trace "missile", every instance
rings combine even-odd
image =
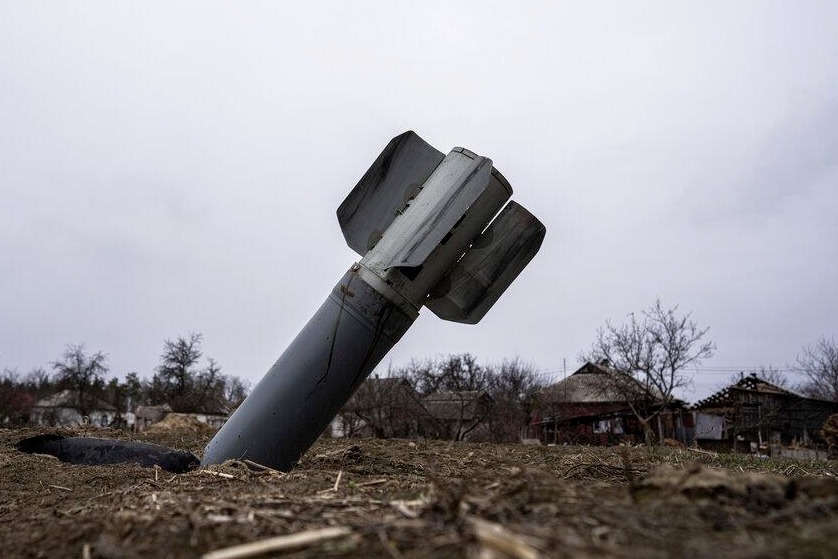
[[[483,317],[539,250],[546,231],[542,223],[522,206],[509,200],[513,189],[489,159],[457,146],[446,155],[432,147],[411,130],[392,139],[337,210],[337,217],[347,244],[362,257],[339,281],[319,309],[208,444],[201,465],[217,464],[229,459],[245,459],[283,471],[289,471],[335,417],[344,404],[415,321],[423,305],[441,319],[474,325]]]

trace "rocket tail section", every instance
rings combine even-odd
[[[475,240],[471,247],[451,270],[431,291],[424,304],[440,318],[451,321],[472,324],[479,322],[535,255],[541,246],[546,230],[543,224],[522,206],[513,201],[508,203],[496,218]]]

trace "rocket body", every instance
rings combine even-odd
[[[458,147],[445,156],[410,131],[392,140],[338,209],[338,218],[349,246],[364,257],[343,276],[320,308],[207,446],[202,465],[220,463],[227,459],[246,459],[284,471],[290,469],[333,419],[343,405],[411,325],[424,305],[442,319],[466,323],[477,323],[537,252],[545,233],[544,226],[522,206],[508,200],[513,190],[488,159]]]
[[[345,402],[413,323],[418,314],[408,315],[361,279],[354,265],[337,284],[325,301],[234,414],[222,427],[206,448],[202,464],[220,463],[229,458],[247,459],[284,471],[289,470],[329,424]]]

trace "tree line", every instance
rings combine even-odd
[[[216,361],[210,357],[205,358],[202,348],[203,336],[197,332],[184,336],[165,340],[158,364],[149,378],[131,371],[122,378],[111,376],[106,354],[100,351],[89,352],[83,344],[72,344],[67,346],[61,356],[46,367],[38,367],[25,374],[7,368],[0,372],[0,424],[19,425],[27,423],[32,409],[36,402],[64,390],[70,390],[74,395],[72,406],[83,416],[88,416],[101,401],[114,407],[121,416],[139,406],[168,404],[174,412],[191,413],[200,412],[223,413],[239,404],[247,395],[248,385],[237,376],[224,374]]]
[[[551,411],[542,399],[546,382],[533,366],[516,357],[497,364],[480,364],[472,354],[468,353],[411,361],[407,366],[389,369],[384,379],[374,378],[362,384],[339,415],[349,436],[363,426],[378,437],[428,436],[460,440],[467,437],[496,441],[517,440],[539,411]],[[109,376],[106,354],[87,351],[83,344],[69,345],[59,359],[50,364],[50,370],[40,367],[22,376],[7,368],[0,373],[0,424],[24,423],[35,401],[66,388],[76,392],[80,415],[87,415],[97,400],[103,400],[123,413],[139,405],[168,404],[175,412],[219,411],[237,406],[245,398],[248,386],[238,377],[223,374],[216,360],[203,356],[201,334],[192,334],[165,341],[159,362],[149,379],[131,371],[122,379]],[[676,391],[692,381],[688,369],[713,355],[716,345],[707,339],[709,330],[677,307],[665,307],[660,300],[621,323],[606,322],[598,331],[590,349],[579,354],[580,362],[606,363],[610,378],[601,388],[628,403],[651,442],[651,420],[675,403]],[[804,381],[794,384],[771,368],[755,372],[765,380],[814,398],[838,402],[838,345],[834,339],[824,337],[798,354],[796,370],[800,372]]]
[[[554,404],[545,393],[546,383],[533,367],[516,358],[497,365],[481,365],[468,353],[419,361],[388,371],[389,382],[367,382],[351,399],[341,414],[344,430],[350,435],[361,427],[380,437],[399,437],[417,434],[459,440],[465,437],[495,441],[517,441],[537,413],[554,413]],[[658,415],[676,405],[678,390],[689,386],[693,377],[689,370],[714,355],[716,344],[708,339],[709,327],[699,325],[690,312],[681,312],[678,306],[668,307],[657,301],[637,313],[630,313],[622,323],[607,322],[597,332],[590,349],[579,354],[579,363],[590,362],[603,366],[599,369],[608,373],[596,387],[602,400],[611,399],[626,403],[643,429],[647,445],[655,443],[652,423]],[[811,398],[838,402],[838,343],[823,336],[816,344],[803,347],[795,368],[803,379],[795,383],[771,367],[752,372],[764,380]],[[446,393],[445,401],[433,398],[440,393]]]
[[[368,379],[344,406],[339,416],[345,435],[355,436],[363,432],[382,438],[419,436],[457,440],[469,439],[499,442],[518,441],[537,412],[537,398],[546,384],[533,366],[516,357],[497,364],[480,364],[474,355],[463,353],[411,361],[408,365],[389,369],[385,377]]]

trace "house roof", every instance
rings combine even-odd
[[[800,394],[773,384],[760,378],[756,374],[752,373],[733,384],[722,389],[717,392],[693,405],[693,409],[721,408],[731,406],[736,399],[736,394],[746,392],[764,394],[771,394],[803,399],[810,399]]]
[[[389,409],[400,408],[406,413],[422,415],[426,412],[420,402],[420,397],[409,381],[403,378],[382,378],[374,377],[366,380],[350,398],[344,406],[344,410],[348,411],[361,412],[377,409]]]
[[[461,391],[443,391],[432,393],[423,398],[422,402],[425,408],[431,416],[437,419],[466,420],[472,420],[480,415],[480,406],[491,400],[491,396],[485,391],[481,390],[465,390]]]
[[[544,391],[544,398],[550,403],[602,403],[623,402],[627,401],[626,391],[625,387],[617,386],[613,379],[613,375],[620,374],[604,365],[587,362],[579,369],[565,379],[547,387]],[[642,394],[645,390],[639,383],[633,381],[636,385],[637,395]]]
[[[413,397],[418,400],[418,396],[413,387],[406,379],[400,378],[379,378],[375,377],[366,379],[351,397],[348,403],[356,405],[364,405],[370,403],[379,403],[380,399],[385,398],[389,399],[405,397]]]
[[[34,407],[49,408],[76,408],[80,407],[80,397],[78,392],[68,389],[66,389],[44,398],[36,402]],[[99,398],[91,397],[91,408],[98,411],[117,411],[115,407],[104,401]]]
[[[410,393],[416,393],[410,381],[404,378],[394,377],[384,377],[386,378],[373,377],[364,381],[359,390],[361,389],[383,391],[390,391]]]

